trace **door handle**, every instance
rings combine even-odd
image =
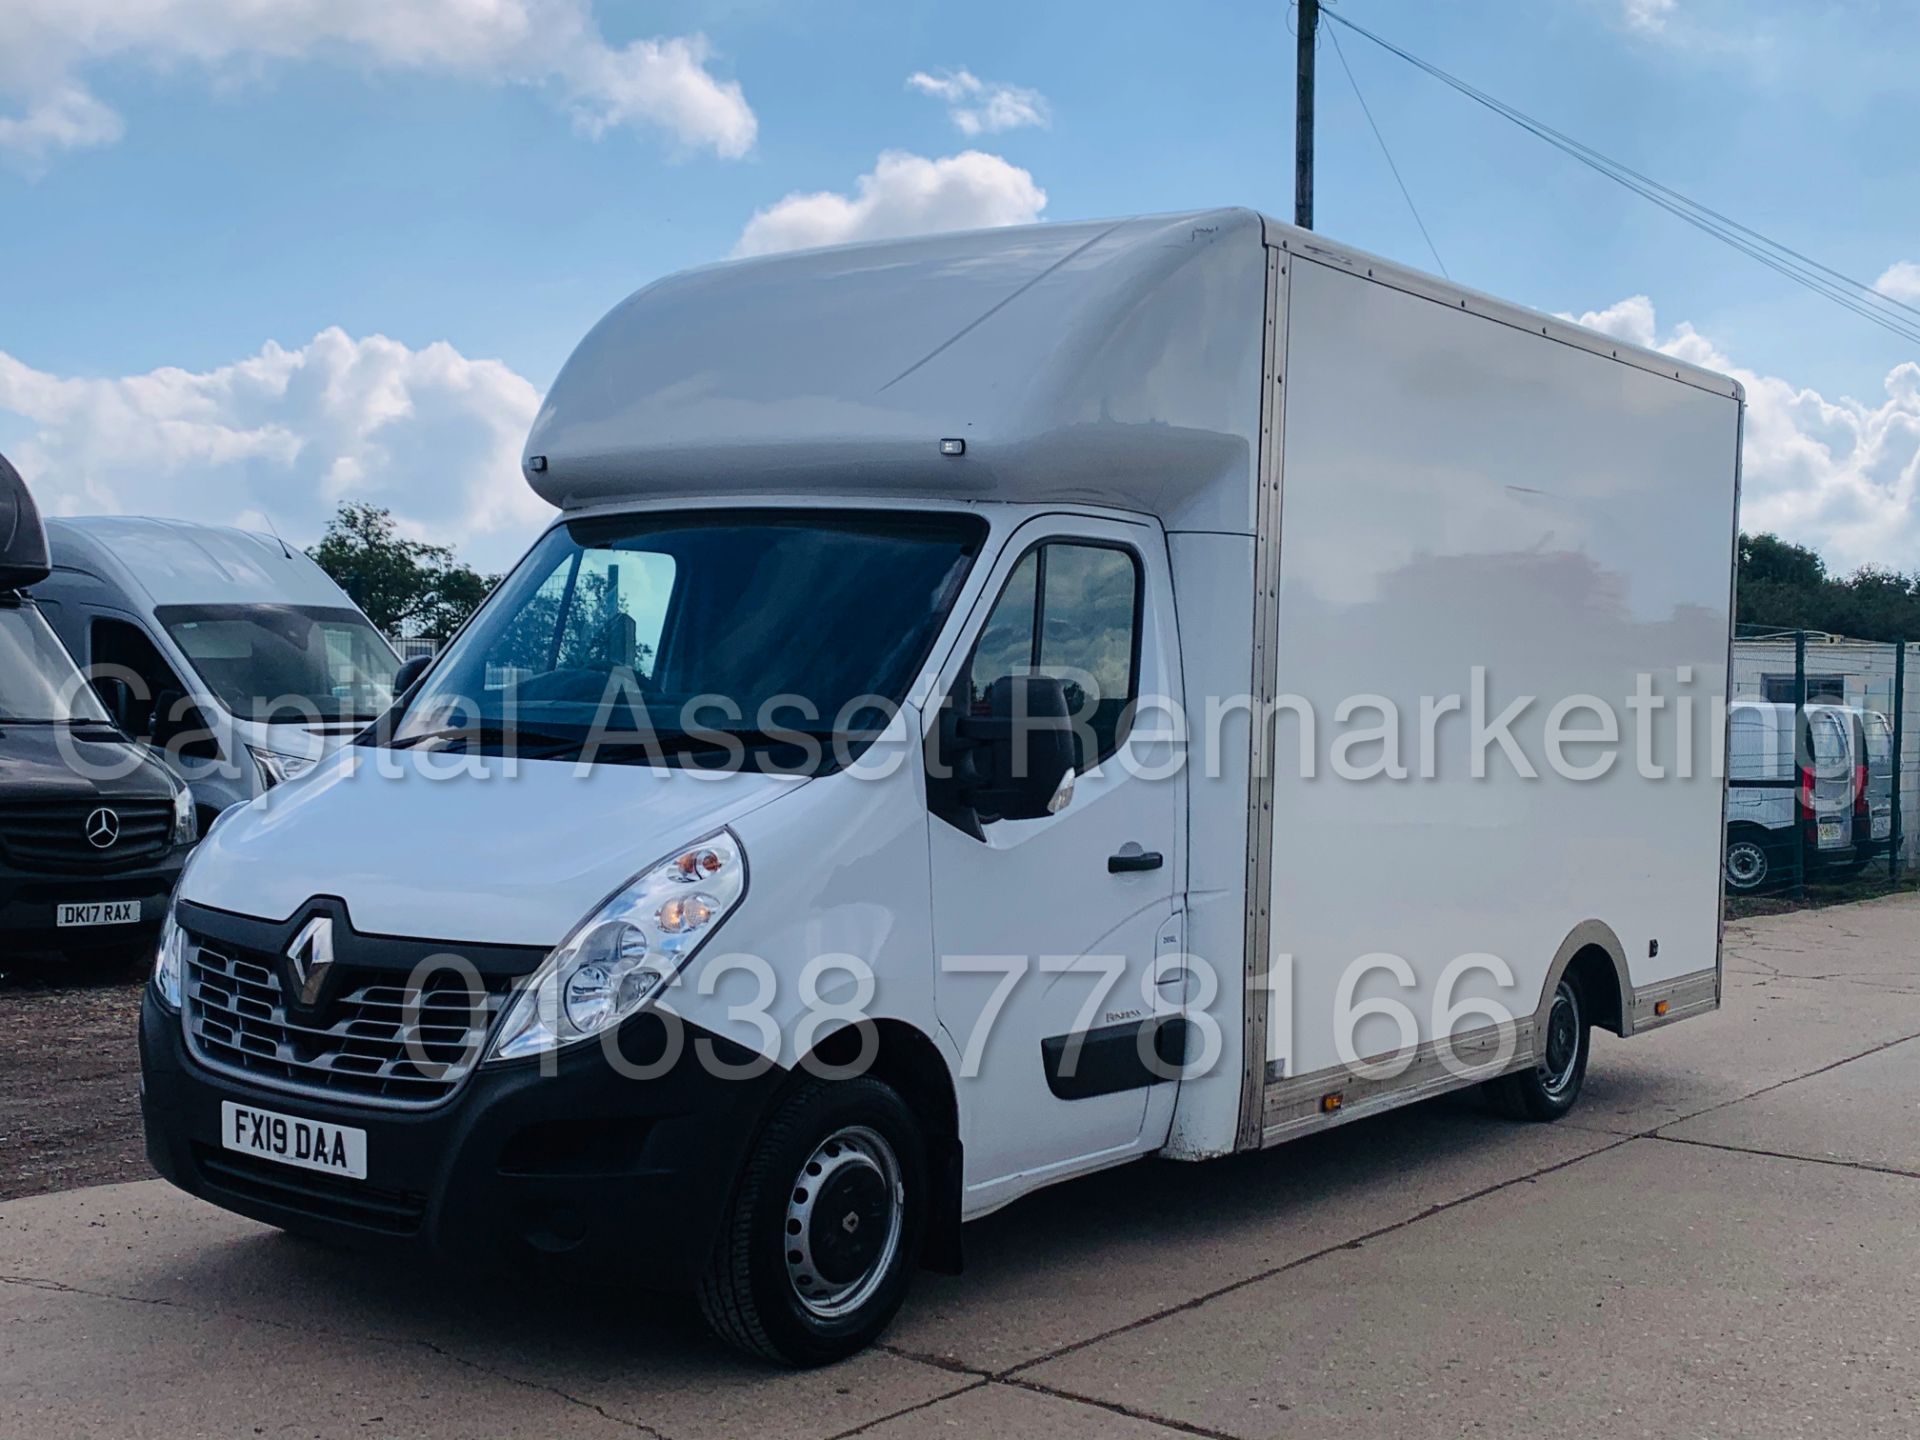
[[[1109,873],[1117,874],[1152,871],[1161,868],[1164,863],[1164,856],[1158,852],[1142,852],[1126,853],[1111,854],[1107,863]]]

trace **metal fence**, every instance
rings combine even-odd
[[[1818,632],[1743,628],[1735,643],[1729,694],[1732,722],[1727,763],[1729,789],[1728,890],[1802,894],[1809,885],[1898,883],[1917,859],[1911,838],[1920,834],[1920,688],[1910,682],[1911,644],[1866,642]]]
[[[388,637],[390,642],[403,661],[421,657],[433,657],[445,642],[436,637]]]

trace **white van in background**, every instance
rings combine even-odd
[[[43,612],[127,732],[164,750],[193,791],[203,827],[221,812],[303,773],[388,708],[399,663],[391,647],[342,590],[310,557],[269,535],[171,520],[116,516],[53,518],[46,522],[54,570],[35,592]]]
[[[1874,710],[1850,708],[1856,771],[1856,793],[1853,824],[1855,850],[1859,864],[1863,866],[1886,853],[1893,843],[1894,797],[1894,728],[1886,715]]]
[[[1727,831],[1725,866],[1728,889],[1742,893],[1764,890],[1793,872],[1797,846],[1806,872],[1850,865],[1855,861],[1854,814],[1857,789],[1853,717],[1845,707],[1828,704],[1807,705],[1805,734],[1796,741],[1793,704],[1738,699],[1729,704]]]

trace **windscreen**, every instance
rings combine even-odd
[[[30,603],[0,599],[0,723],[70,724],[81,723],[109,723],[106,712],[65,649]]]
[[[392,649],[359,612],[350,608],[308,607],[268,604],[161,606],[155,614],[213,695],[234,715],[264,723],[368,722],[378,717],[391,703],[398,662]]]
[[[1808,714],[1808,725],[1815,764],[1823,775],[1847,771],[1851,768],[1852,760],[1846,727],[1836,715],[1828,711],[1815,711]]]
[[[433,670],[394,733],[393,744],[458,741],[468,751],[513,751],[538,758],[590,758],[620,762],[710,763],[715,733],[724,733],[735,759],[745,750],[794,749],[795,734],[826,740],[872,732],[884,723],[914,678],[971,565],[986,527],[976,517],[919,512],[723,511],[655,513],[567,523],[545,535]]]

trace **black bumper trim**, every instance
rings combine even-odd
[[[650,1065],[661,1073],[646,1080],[626,1078],[596,1045],[563,1054],[547,1076],[537,1061],[482,1068],[444,1105],[416,1113],[381,1110],[262,1086],[199,1066],[185,1049],[180,1015],[161,1006],[149,988],[142,1007],[143,1114],[149,1158],[160,1175],[194,1196],[263,1222],[361,1248],[417,1251],[454,1264],[538,1265],[570,1276],[687,1289],[703,1272],[743,1158],[768,1102],[787,1072],[764,1063],[750,1079],[722,1078],[699,1063],[704,1052],[728,1066],[750,1067],[751,1052],[687,1024],[677,1059],[663,1065],[669,1034],[661,1017],[646,1013],[621,1028],[618,1049],[629,1067]],[[221,1147],[221,1104],[224,1100],[365,1130],[370,1178],[364,1184],[241,1157]]]

